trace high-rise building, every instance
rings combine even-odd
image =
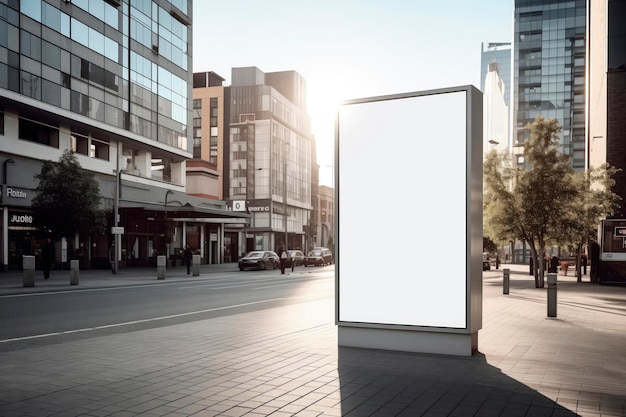
[[[512,44],[509,42],[490,42],[481,44],[481,91],[485,92],[485,84],[486,76],[490,71],[490,65],[495,62],[498,67],[498,72],[505,86],[504,95],[505,102],[509,105],[511,94],[510,95],[511,77],[511,50]]]
[[[574,170],[583,171],[586,166],[586,112],[585,89],[586,59],[586,0],[515,0],[514,20],[512,116],[512,139],[513,151],[518,157],[518,163],[523,164],[522,150],[529,133],[525,126],[539,115],[549,118],[556,118],[563,128],[560,141],[561,151],[570,156]]]
[[[124,235],[107,233],[99,236],[77,236],[72,246],[80,253],[66,255],[67,259],[79,256],[85,267],[109,266],[112,260],[126,264],[151,264],[157,255],[177,256],[184,244],[190,244],[205,262],[220,262],[223,223],[236,216],[235,222],[245,220],[245,216],[229,214],[224,203],[191,197],[185,194],[186,162],[194,153],[190,125],[192,106],[192,0],[82,0],[60,1],[0,1],[0,136],[0,160],[3,164],[2,233],[2,263],[5,268],[20,267],[22,254],[37,255],[42,235],[32,224],[31,202],[37,184],[32,177],[39,172],[43,160],[57,160],[67,148],[73,150],[81,166],[95,174],[100,187],[102,207],[109,214],[109,226],[123,226]],[[215,216],[224,220],[210,222],[196,219]],[[63,250],[64,241],[56,244]]]
[[[509,124],[510,116],[509,108],[510,96],[511,43],[489,43],[482,45],[481,64],[481,90],[483,94],[483,116],[484,120],[483,131],[483,148],[484,152],[494,149],[501,150],[509,150],[511,145]]]
[[[242,252],[253,250],[276,250],[286,244],[289,249],[308,249],[307,239],[312,209],[311,194],[312,168],[314,164],[314,148],[310,117],[306,108],[306,82],[296,71],[288,71],[265,73],[255,67],[233,68],[229,99],[230,124],[228,152],[229,167],[227,171],[228,199],[233,208],[240,207],[251,214],[251,222],[246,232],[246,241],[239,246]]]

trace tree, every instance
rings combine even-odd
[[[590,242],[597,241],[597,229],[601,220],[614,214],[619,206],[620,197],[611,191],[615,182],[613,176],[620,170],[607,164],[605,164],[598,168],[592,169],[584,173],[577,173],[574,177],[574,185],[578,190],[579,197],[573,201],[563,218],[563,225],[558,240],[569,247],[576,255],[576,274],[578,283],[582,281],[581,268],[581,256],[583,248]]]
[[[72,150],[65,150],[58,162],[44,161],[40,173],[35,175],[35,179],[39,181],[36,189],[37,193],[32,202],[35,225],[43,232],[55,238],[66,238],[71,243],[76,234],[86,235],[101,232],[105,230],[106,221],[104,212],[99,209],[100,199],[99,186],[93,174],[82,169]]]
[[[483,168],[485,181],[484,208],[486,235],[497,241],[506,240],[520,240],[529,244],[533,261],[536,288],[544,287],[544,261],[546,243],[552,242],[562,224],[562,220],[571,202],[578,198],[578,190],[572,184],[574,173],[569,161],[569,157],[558,150],[558,135],[562,128],[555,119],[546,120],[543,116],[539,116],[525,127],[530,131],[530,138],[525,142],[523,155],[526,166],[524,170],[510,164],[494,150],[488,154]]]

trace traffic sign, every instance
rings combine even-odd
[[[124,234],[124,227],[112,227],[111,229],[111,233],[114,234]]]

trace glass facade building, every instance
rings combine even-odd
[[[16,190],[15,194],[21,198],[2,198],[2,265],[18,268],[22,254],[37,254],[39,233],[33,225],[12,223],[9,219],[32,219],[30,205],[37,184],[33,177],[40,171],[42,160],[57,160],[67,148],[73,150],[81,166],[95,175],[100,187],[102,208],[109,214],[109,226],[122,226],[126,230],[118,245],[110,233],[96,237],[78,236],[74,245],[91,265],[107,265],[114,256],[131,264],[151,264],[160,253],[173,257],[184,244],[191,244],[207,263],[222,262],[223,225],[232,219],[223,202],[186,195],[186,161],[193,156],[192,101],[192,0],[0,0],[0,158],[5,174],[1,188]],[[223,221],[206,222],[201,219],[208,216],[221,217]],[[200,219],[193,224],[176,217]]]
[[[585,83],[586,61],[586,0],[515,0],[514,21],[513,63],[512,140],[513,150],[518,156],[518,163],[523,164],[521,153],[529,132],[524,127],[539,115],[549,118],[556,118],[563,128],[560,142],[563,152],[571,157],[573,167],[577,172],[586,168],[586,121]]]
[[[184,151],[188,150],[187,126],[190,119],[190,77],[187,69],[191,67],[188,43],[191,36],[191,25],[186,13],[190,6],[186,0],[177,2],[77,0],[69,2],[47,2],[43,0],[30,0],[25,2],[7,1],[0,5],[0,54],[0,87],[89,119],[98,122],[134,133],[146,139],[165,144]]]
[[[310,223],[312,206],[311,197],[311,185],[313,153],[313,141],[310,118],[306,110],[306,84],[304,79],[294,71],[264,73],[256,67],[232,68],[232,81],[229,100],[230,124],[227,179],[229,198],[232,204],[244,201],[252,217],[244,252],[250,250],[277,250],[287,242],[288,248],[306,250],[309,243],[305,241],[306,230]]]

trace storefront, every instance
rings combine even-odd
[[[2,270],[9,270],[22,269],[22,255],[35,255],[37,266],[39,263],[39,250],[42,239],[38,230],[34,225],[33,213],[30,209],[31,202],[35,192],[35,190],[8,186],[6,184],[1,187],[2,203],[2,209],[1,228],[3,237],[1,242],[2,252]]]

